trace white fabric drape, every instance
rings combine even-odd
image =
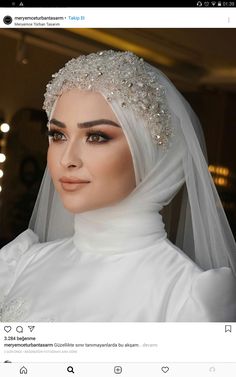
[[[115,208],[125,212],[131,212],[138,208],[140,213],[151,210],[156,212],[157,218],[163,207],[169,208],[166,220],[166,226],[172,222],[170,217],[177,216],[171,208],[173,198],[184,184],[185,188],[182,195],[180,205],[180,213],[175,225],[177,229],[176,240],[176,245],[194,260],[198,266],[205,270],[226,266],[230,266],[236,276],[236,245],[222,206],[207,165],[204,141],[199,121],[190,106],[166,76],[157,69],[152,67],[165,90],[168,104],[172,117],[173,134],[170,140],[170,144],[167,151],[153,143],[149,131],[145,126],[145,122],[128,109],[121,108],[116,101],[112,100],[110,104],[120,123],[127,138],[133,158],[137,186],[131,194],[116,206],[108,207],[104,213],[113,212]],[[37,201],[30,222],[29,227],[39,235],[40,241],[53,240],[74,235],[74,217],[63,208],[46,169]],[[92,220],[100,210],[86,212],[87,220]],[[117,223],[122,220],[122,216],[118,216]],[[77,219],[81,215],[77,214]]]
[[[135,189],[125,200],[126,210],[134,208],[138,205],[140,210],[156,210],[157,216],[159,211],[170,203],[185,181],[185,189],[181,198],[180,213],[176,226],[178,230],[176,237],[176,244],[190,256],[204,270],[225,266],[230,266],[236,275],[236,245],[217,192],[207,166],[203,136],[199,121],[190,106],[166,76],[157,69],[153,67],[160,83],[165,87],[167,101],[172,117],[173,134],[170,140],[170,144],[167,151],[153,143],[149,131],[145,126],[145,122],[141,118],[137,118],[131,110],[121,108],[115,100],[110,104],[121,124],[127,138],[133,158],[137,185]],[[41,241],[54,240],[72,235],[74,231],[74,216],[63,208],[46,169],[37,201],[31,218],[29,227],[39,235]],[[169,225],[171,220],[169,216]]]

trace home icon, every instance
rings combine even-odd
[[[20,373],[21,374],[27,374],[27,368],[23,366],[22,368],[21,366]]]

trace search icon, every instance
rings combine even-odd
[[[67,369],[68,372],[70,373],[70,372],[74,373],[73,367],[72,366],[68,366]]]

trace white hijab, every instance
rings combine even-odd
[[[160,213],[163,207],[168,206],[164,220],[169,235],[174,234],[174,242],[204,270],[226,266],[230,266],[236,275],[236,245],[222,206],[210,174],[204,153],[205,148],[199,121],[190,106],[174,86],[162,72],[152,67],[157,72],[162,85],[165,89],[169,110],[171,112],[173,133],[167,151],[153,143],[149,130],[144,125],[145,121],[131,110],[122,108],[114,98],[109,103],[122,127],[127,139],[133,159],[137,187],[126,198],[116,205],[73,215],[63,208],[60,199],[55,191],[47,167],[44,176],[29,226],[38,235],[41,242],[78,235],[78,243],[80,242],[79,234],[83,234],[82,241],[86,240],[86,233],[90,240],[89,245],[97,249],[102,248],[106,249],[105,245],[111,243],[116,246],[116,252],[124,250],[124,241],[137,235],[137,247],[145,247],[147,233],[151,238],[156,234],[159,239],[165,238],[166,234]],[[183,187],[179,203],[179,214],[173,213],[173,199],[179,191]],[[100,226],[100,246],[98,233],[93,243],[91,239],[91,230],[95,230]],[[172,219],[177,217],[174,226]],[[55,101],[51,114],[56,105]],[[107,236],[105,244],[103,238]],[[122,232],[124,238],[120,237]]]

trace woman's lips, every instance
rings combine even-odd
[[[83,187],[90,182],[86,181],[79,180],[68,178],[62,178],[59,180],[63,189],[63,190],[68,191],[75,191]]]
[[[75,191],[81,188],[90,182],[76,183],[71,183],[65,182],[61,182],[61,184],[62,188],[66,191]]]

